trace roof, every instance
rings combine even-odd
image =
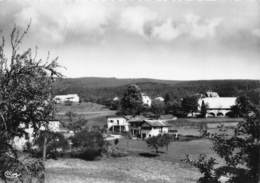
[[[160,120],[144,120],[144,123],[146,123],[153,127],[166,127],[170,126],[167,122]]]
[[[110,115],[112,116],[108,116],[105,118],[123,118],[128,119],[124,116]]]
[[[68,94],[64,95],[57,95],[53,98],[70,98],[79,97],[78,94]]]
[[[230,109],[231,107],[232,106],[236,104],[236,99],[238,98],[234,97],[205,97],[207,98],[203,98],[198,101],[200,106],[201,106],[203,100],[206,105],[207,105],[209,109]]]
[[[129,122],[138,122],[146,120],[147,118],[141,115],[140,116],[136,116],[129,119]]]

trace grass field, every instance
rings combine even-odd
[[[116,111],[109,110],[108,108],[103,105],[98,104],[89,102],[82,102],[84,103],[77,104],[73,104],[70,106],[68,106],[60,104],[56,105],[56,118],[66,123],[70,121],[69,120],[65,113],[72,112],[77,115],[74,118],[74,120],[76,120],[80,118],[83,119],[87,120],[87,124],[89,127],[94,126],[98,126],[103,127],[106,123],[106,116],[113,115],[114,115]]]
[[[77,159],[61,159],[57,161],[51,160],[47,161],[46,166],[47,173],[46,174],[46,182],[51,183],[194,183],[200,175],[195,169],[188,169],[183,167],[179,164],[173,164],[170,162],[162,161],[154,159],[147,159],[147,158],[128,156],[130,157],[116,158],[105,159],[98,161],[93,161],[89,162]]]
[[[186,164],[181,160],[185,158],[185,154],[189,154],[195,159],[199,154],[203,153],[212,156],[216,156],[211,149],[211,142],[205,139],[182,142],[172,142],[169,147],[168,151],[165,149],[160,149],[161,152],[159,156],[155,157],[142,156],[144,154],[148,154],[153,151],[148,147],[144,141],[138,140],[120,139],[118,147],[129,151],[129,156],[120,158],[105,158],[95,161],[86,161],[78,159],[70,159],[48,160],[46,163],[47,176],[46,174],[46,182],[51,183],[81,183],[85,182],[110,183],[182,183],[195,183],[200,175],[197,169],[195,169]]]
[[[160,160],[167,161],[174,163],[182,163],[181,159],[182,160],[185,159],[185,155],[188,154],[195,158],[199,156],[199,154],[205,154],[211,156],[216,157],[215,153],[212,151],[211,147],[212,145],[210,141],[206,139],[198,139],[200,140],[184,141],[174,141],[169,145],[168,150],[166,148],[160,149],[161,152],[159,156],[153,158]],[[129,151],[131,155],[138,156],[142,156],[142,154],[145,154],[154,153],[152,149],[148,148],[148,147],[145,141],[141,140],[120,139],[118,144],[119,148],[125,149],[125,150]]]

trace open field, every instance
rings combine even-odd
[[[195,158],[199,156],[199,154],[204,154],[215,157],[216,156],[212,150],[211,147],[212,145],[210,141],[206,139],[198,139],[200,140],[184,141],[174,141],[169,145],[168,150],[166,148],[160,149],[161,152],[159,156],[153,158],[160,160],[167,161],[174,163],[183,163],[181,160],[185,159],[185,155],[188,154]],[[146,154],[153,153],[153,150],[149,148],[148,147],[145,141],[141,140],[134,140],[124,139],[124,138],[119,140],[119,142],[118,146],[123,149],[127,150],[131,155],[138,156],[142,156],[142,154]]]
[[[103,105],[98,104],[89,102],[82,102],[84,103],[77,104],[73,104],[70,106],[68,106],[60,104],[56,105],[56,110],[57,110],[56,114],[56,118],[62,121],[63,122],[68,122],[69,120],[67,116],[66,117],[66,113],[71,112],[72,112],[77,115],[73,117],[74,119],[75,120],[81,118],[79,119],[84,119],[88,121],[87,124],[89,127],[94,126],[98,126],[103,127],[106,123],[106,116],[113,115],[115,114],[115,111],[110,110]]]
[[[105,159],[98,161],[85,161],[77,159],[61,159],[56,161],[52,160],[47,161],[46,166],[47,171],[46,178],[46,182],[51,183],[119,183],[194,183],[200,175],[195,169],[188,169],[183,167],[179,164],[172,164],[171,162],[161,161],[160,160],[128,156],[130,157],[117,158]]]
[[[51,183],[57,182],[62,183],[81,183],[85,182],[110,183],[174,183],[195,183],[200,175],[197,169],[191,167],[180,160],[185,159],[185,154],[189,154],[195,159],[199,154],[204,153],[210,156],[215,156],[211,149],[211,142],[205,139],[182,142],[172,142],[168,150],[162,149],[160,155],[156,157],[152,157],[144,156],[144,154],[148,154],[152,152],[152,150],[148,148],[144,141],[138,140],[120,139],[118,146],[119,148],[123,148],[129,151],[129,156],[120,158],[102,158],[101,160],[93,161],[86,161],[78,159],[70,159],[48,160],[46,164],[47,173],[46,178],[46,182]]]

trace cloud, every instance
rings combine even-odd
[[[138,6],[136,7],[129,7],[123,11],[121,15],[119,27],[125,31],[134,34],[144,37],[164,41],[172,41],[180,36],[187,35],[193,38],[198,39],[202,39],[212,37],[214,37],[216,33],[216,28],[221,24],[221,18],[203,19],[197,15],[191,14],[184,16],[182,20],[177,21],[173,21],[172,17],[163,17],[159,16],[157,12],[151,10],[145,7]]]
[[[260,38],[260,29],[254,29],[252,32],[253,35]]]
[[[141,6],[138,6],[134,7],[129,7],[124,10],[121,15],[119,25],[120,28],[128,32],[129,32],[140,35],[141,36],[146,36],[145,26],[146,26],[150,23],[156,21],[158,17],[157,13],[150,10],[150,9]]]
[[[81,37],[80,39],[86,39],[97,36],[101,36],[105,33],[105,28],[108,24],[110,16],[109,10],[107,10],[105,6],[101,4],[96,2],[86,1],[52,1],[49,0],[45,1],[40,1],[24,2],[22,9],[15,14],[14,18],[14,22],[20,26],[24,27],[29,21],[31,18],[32,22],[31,32],[35,35],[37,39],[41,39],[46,42],[47,41],[58,43],[62,43],[66,40],[72,37]]]
[[[181,35],[183,31],[181,30],[182,28],[174,26],[174,25],[171,19],[170,18],[163,22],[159,25],[158,26],[154,26],[152,32],[152,37],[161,40],[166,41],[170,41],[176,38]]]
[[[215,35],[217,26],[219,26],[222,20],[220,19],[222,18],[216,18],[203,20],[202,18],[196,15],[190,14],[186,16],[186,22],[187,26],[188,34],[194,38],[199,39],[210,37],[214,37]]]

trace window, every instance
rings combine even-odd
[[[112,123],[115,121],[111,120],[109,121]]]

